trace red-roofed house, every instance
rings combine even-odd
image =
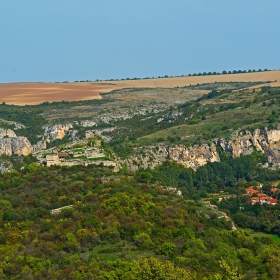
[[[277,199],[272,199],[274,198],[269,197],[266,195],[261,193],[260,195],[259,193],[257,197],[252,197],[250,201],[253,206],[255,203],[268,204],[274,205],[277,204]]]
[[[261,183],[258,187],[251,186],[247,188],[246,189],[247,194],[251,196],[255,194],[257,194],[257,196],[252,197],[250,200],[251,204],[253,205],[256,203],[265,204],[269,204],[273,205],[277,204],[277,199],[272,198],[263,193],[259,193],[262,189],[262,185]],[[271,189],[271,193],[273,193],[277,191],[279,191],[279,189],[275,188],[273,189]]]
[[[246,191],[248,195],[252,196],[254,194],[259,193],[259,190],[254,189],[254,187],[252,186],[248,187],[250,188],[246,188]]]
[[[269,204],[276,205],[277,203],[277,199],[269,198]]]

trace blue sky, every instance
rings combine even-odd
[[[41,81],[65,81],[107,79],[115,78],[154,77],[166,75],[172,76],[211,71],[256,69],[280,69],[280,28],[280,0],[236,0],[232,1],[218,0],[143,0],[139,1],[131,0],[83,0],[79,1],[67,0],[10,0],[0,2],[0,82]]]

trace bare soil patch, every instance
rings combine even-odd
[[[31,104],[39,104],[46,101],[50,102],[57,101],[73,101],[82,100],[101,99],[100,92],[107,92],[112,90],[112,85],[102,85],[90,83],[12,83],[10,84],[0,84],[0,103],[4,102],[8,104],[22,105]],[[113,89],[118,89],[118,86],[114,86]]]

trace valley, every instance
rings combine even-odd
[[[29,100],[28,94],[21,104],[9,104],[21,89],[21,84],[0,107],[0,278],[10,279],[150,279],[165,272],[161,279],[245,279],[279,279],[280,202],[280,88],[276,81],[280,71],[266,71],[253,73],[116,81],[99,81],[90,86],[86,83],[56,83],[56,89],[49,87],[39,89],[33,104],[23,105]],[[69,92],[68,98],[60,102],[57,90]],[[37,89],[30,84],[22,93]],[[52,90],[57,99],[52,100]],[[96,99],[88,98],[94,93]],[[83,85],[85,92],[79,90]]]

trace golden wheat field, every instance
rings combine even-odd
[[[167,88],[180,87],[205,83],[224,82],[238,82],[271,81],[270,86],[280,86],[280,71],[268,71],[266,72],[260,72],[237,74],[218,75],[206,76],[189,76],[166,78],[112,81],[72,83],[14,83],[0,84],[0,103],[4,102],[8,104],[22,105],[29,104],[39,104],[46,101],[50,102],[63,100],[68,101],[99,99],[101,98],[100,92],[101,93],[109,92],[113,90],[125,88]]]
[[[157,87],[170,88],[178,86],[180,87],[185,86],[193,85],[205,83],[224,82],[249,82],[249,81],[253,82],[260,81],[273,81],[270,86],[280,86],[280,71],[255,72],[251,73],[234,74],[220,75],[198,76],[188,76],[167,78],[145,79],[140,80],[136,80],[114,81],[113,83],[117,86],[124,88],[129,88],[138,87],[136,88],[147,87],[152,88]],[[112,83],[112,82],[103,82],[103,84]]]

